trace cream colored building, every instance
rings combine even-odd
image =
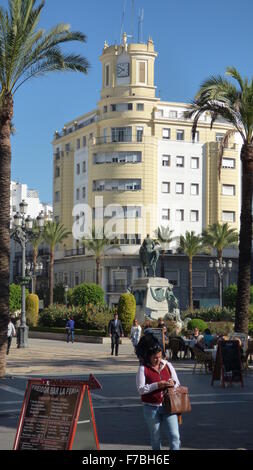
[[[175,250],[178,237],[188,229],[200,234],[207,225],[217,221],[226,222],[239,229],[240,187],[239,141],[231,140],[222,160],[221,179],[218,178],[218,151],[220,138],[231,127],[221,119],[210,131],[210,117],[207,113],[200,119],[195,142],[191,138],[191,120],[184,119],[184,111],[188,108],[186,103],[163,102],[156,97],[155,74],[155,62],[157,55],[152,38],[145,44],[127,44],[127,37],[124,33],[122,44],[110,46],[105,43],[100,59],[102,66],[102,84],[100,100],[94,110],[65,124],[62,132],[56,132],[53,143],[54,157],[54,217],[70,230],[79,228],[79,240],[71,236],[59,250],[55,267],[56,282],[65,282],[73,286],[81,282],[94,280],[94,260],[90,253],[83,254],[80,241],[83,235],[85,204],[89,207],[93,223],[104,225],[107,232],[113,231],[118,223],[117,237],[122,250],[111,250],[105,257],[111,262],[112,272],[103,273],[103,286],[108,291],[108,285],[114,285],[115,278],[122,279],[122,284],[129,284],[134,277],[141,274],[138,256],[140,244],[148,232],[152,236],[159,225],[169,226],[175,239],[170,248]],[[121,276],[126,258],[131,261],[128,273]],[[99,204],[103,209],[94,211]],[[113,216],[114,226],[110,220]]]

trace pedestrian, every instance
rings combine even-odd
[[[7,336],[7,351],[6,353],[8,356],[13,336],[15,337],[16,335],[16,331],[13,323],[11,318],[10,318],[8,323]]]
[[[132,343],[135,349],[140,340],[141,336],[142,329],[140,325],[139,326],[138,321],[139,320],[135,319],[131,328],[130,338]]]
[[[20,333],[21,319],[21,315],[19,314],[17,318],[15,326],[16,328],[16,340],[17,348],[20,348]]]
[[[71,340],[73,344],[74,342],[74,334],[75,322],[72,316],[67,320],[66,327],[67,338],[67,342],[68,344],[71,336]]]
[[[108,329],[111,339],[111,355],[113,355],[114,353],[114,349],[115,347],[115,356],[118,356],[119,347],[119,343],[120,337],[124,336],[123,335],[123,330],[121,322],[118,317],[117,313],[114,314],[114,319],[109,321]]]
[[[147,349],[145,350],[144,344],[140,345],[142,350],[142,355],[140,364],[136,378],[137,389],[141,397],[143,408],[144,418],[148,427],[150,434],[152,450],[161,450],[161,427],[164,426],[166,434],[169,440],[171,450],[180,450],[180,439],[178,417],[175,413],[170,415],[163,404],[163,391],[170,387],[178,387],[180,384],[175,370],[171,363],[162,358],[162,350],[158,342],[152,344],[146,334],[147,341],[146,345]],[[137,356],[138,354],[138,346],[137,348]]]

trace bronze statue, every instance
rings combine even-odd
[[[149,233],[145,239],[144,239],[139,252],[140,259],[144,273],[146,277],[149,277],[149,271],[151,267],[153,272],[153,277],[155,277],[156,273],[156,267],[159,256],[159,251],[155,248],[156,244],[153,239],[151,239]]]

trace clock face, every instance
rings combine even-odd
[[[118,78],[127,77],[129,76],[129,63],[119,63],[117,66],[117,76]]]

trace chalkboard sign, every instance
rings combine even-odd
[[[218,347],[214,369],[213,371],[212,384],[213,385],[214,380],[221,380],[222,385],[225,386],[225,383],[240,382],[243,387],[242,369],[241,364],[241,354],[239,342],[231,340],[225,341],[226,340],[218,342]]]
[[[165,341],[164,330],[161,328],[149,328],[148,331],[150,333],[158,340],[159,344],[160,345],[163,352],[165,353]]]
[[[90,392],[89,382],[55,380],[39,379],[29,380],[27,386],[14,445],[14,450],[44,450],[99,449],[99,447],[94,416]],[[95,378],[91,376],[90,385],[94,388],[101,388]]]

